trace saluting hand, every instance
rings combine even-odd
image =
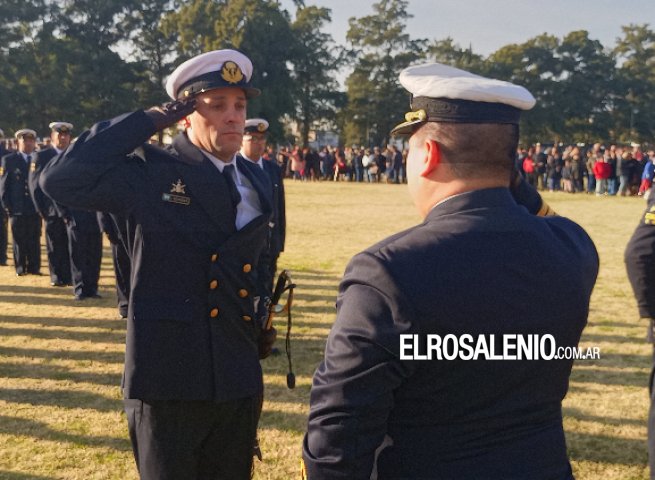
[[[177,100],[169,102],[160,106],[151,107],[150,109],[145,110],[146,115],[152,120],[158,132],[174,124],[178,121],[190,114],[195,110],[196,102],[195,96],[190,98],[182,100]]]

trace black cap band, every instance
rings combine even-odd
[[[424,110],[427,115],[427,121],[450,123],[486,123],[519,124],[521,110],[506,104],[447,99],[443,98],[417,97],[412,97],[410,102],[412,110]]]
[[[188,81],[178,88],[177,95],[178,98],[185,98],[190,97],[202,92],[218,88],[233,87],[242,88],[246,93],[246,97],[251,98],[260,94],[260,90],[252,87],[250,83],[245,81],[245,76],[241,80],[232,82],[224,80],[220,73],[215,71],[200,75]]]

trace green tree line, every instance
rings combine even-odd
[[[655,32],[647,25],[625,25],[614,46],[603,45],[581,29],[560,38],[544,33],[520,44],[508,44],[486,57],[454,43],[451,38],[435,39],[412,38],[406,29],[408,0],[382,0],[372,5],[370,15],[350,19],[346,46],[339,46],[325,30],[331,21],[331,9],[308,5],[302,0],[295,0],[293,13],[271,0],[0,0],[0,127],[8,133],[27,126],[45,135],[49,121],[64,120],[74,123],[78,130],[121,113],[167,101],[162,84],[174,67],[194,55],[211,49],[234,48],[246,53],[254,63],[253,83],[265,93],[250,103],[248,115],[268,118],[275,141],[306,144],[313,129],[336,130],[344,144],[384,144],[391,127],[402,119],[408,107],[408,93],[398,84],[398,73],[408,65],[424,61],[436,61],[525,85],[537,98],[537,106],[523,116],[522,129],[523,141],[627,141],[648,142],[655,136]],[[348,73],[344,88],[338,83],[343,71]],[[295,138],[291,133],[290,124],[297,125]]]

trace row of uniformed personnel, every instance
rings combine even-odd
[[[29,129],[21,129],[15,133],[18,150],[3,156],[0,165],[0,198],[3,212],[9,219],[12,231],[14,264],[17,276],[31,274],[40,275],[41,260],[40,255],[41,218],[45,225],[46,246],[51,285],[56,286],[74,285],[75,299],[80,300],[90,297],[99,297],[97,291],[102,249],[102,239],[95,212],[72,210],[51,200],[41,189],[38,182],[41,172],[51,159],[62,153],[70,144],[73,125],[66,122],[51,122],[51,147],[36,151],[36,131]],[[6,245],[7,232],[3,229],[2,236]],[[6,256],[6,247],[2,253]]]

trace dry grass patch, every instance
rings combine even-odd
[[[106,247],[101,282],[102,300],[89,300],[81,304],[73,302],[71,290],[50,287],[48,277],[15,277],[11,267],[0,267],[0,479],[105,479],[128,480],[137,478],[130,447],[119,388],[124,349],[125,323],[117,318],[109,251]],[[338,282],[350,257],[381,238],[419,222],[405,187],[393,185],[312,184],[287,181],[288,229],[286,250],[278,264],[290,270],[297,287],[294,313],[293,352],[297,383],[295,391],[286,389],[286,357],[282,355],[263,361],[267,395],[259,434],[265,461],[257,464],[256,480],[283,480],[297,478],[302,436],[305,428],[311,376],[321,358],[326,337],[333,321]],[[598,198],[586,195],[547,194],[548,201],[559,212],[580,222],[595,240],[601,259],[600,277],[592,298],[590,319],[581,345],[601,348],[601,360],[577,362],[572,375],[570,392],[564,403],[565,427],[574,470],[578,479],[646,479],[646,419],[648,400],[646,389],[652,350],[644,341],[645,325],[638,325],[636,309],[623,267],[623,250],[644,206],[639,198]],[[276,324],[283,334],[283,319]]]

